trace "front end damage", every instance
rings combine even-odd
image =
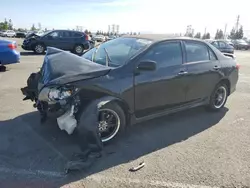
[[[76,87],[72,83],[88,79],[96,78],[107,74],[111,69],[108,67],[96,64],[85,59],[67,52],[54,48],[48,48],[46,56],[45,56],[43,65],[40,71],[36,73],[31,74],[27,81],[27,86],[20,89],[25,97],[23,100],[30,100],[35,102],[34,107],[37,108],[41,115],[41,122],[45,122],[47,118],[51,116],[57,118],[58,125],[61,130],[65,130],[68,134],[72,134],[74,130],[77,126],[77,119],[80,111],[82,107],[81,100],[79,96],[80,89]]]
[[[26,96],[23,100],[27,100],[29,99],[35,102],[33,106],[40,112],[41,118],[41,122],[44,123],[48,117],[52,117],[57,119],[58,126],[61,130],[65,130],[68,134],[72,134],[77,125],[76,115],[79,111],[81,104],[79,96],[77,94],[78,89],[71,87],[58,87],[54,88],[44,87],[39,93],[28,84],[28,86],[24,88],[21,88],[22,93]],[[30,79],[34,79],[36,77],[33,72]],[[37,80],[33,80],[34,83]]]

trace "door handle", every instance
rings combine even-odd
[[[218,70],[222,67],[216,65],[216,66],[213,67],[214,70]]]
[[[177,74],[180,75],[184,75],[188,73],[187,71],[181,71]]]

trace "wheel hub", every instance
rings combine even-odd
[[[99,126],[98,127],[100,132],[102,132],[106,131],[108,127],[108,123],[105,121],[100,121]]]

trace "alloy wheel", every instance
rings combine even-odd
[[[35,51],[40,54],[41,53],[43,53],[44,49],[45,48],[41,45],[39,44],[35,46]]]
[[[213,103],[215,108],[217,109],[221,108],[224,104],[226,100],[227,96],[227,88],[226,90],[225,86],[221,85],[223,86],[218,87],[214,94]]]
[[[83,51],[83,47],[79,45],[80,46],[76,46],[75,49],[75,50],[77,54],[81,54]]]
[[[99,112],[99,127],[98,125],[99,132],[102,142],[106,142],[110,140],[115,137],[119,130],[121,123],[119,116],[114,110],[108,109],[100,109]]]

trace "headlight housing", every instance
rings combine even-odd
[[[78,90],[78,88],[64,87],[52,87],[50,88],[46,87],[44,88],[43,88],[39,94],[38,100],[39,99],[41,101],[51,102],[53,103],[57,101],[66,99],[70,97],[75,94]]]
[[[72,89],[64,88],[52,88],[49,90],[48,97],[51,100],[60,100],[65,99],[69,97],[73,94],[73,90]]]

